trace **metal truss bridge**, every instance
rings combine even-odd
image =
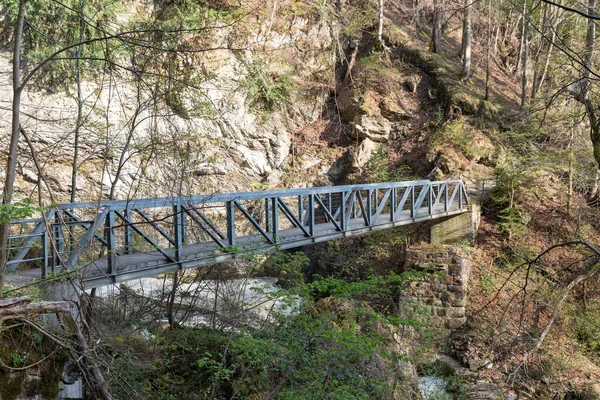
[[[57,205],[46,212],[41,218],[13,221],[8,266],[9,272],[28,268],[27,275],[45,278],[72,271],[87,289],[132,279],[222,262],[244,254],[267,253],[276,249],[288,249],[347,236],[459,214],[467,211],[468,195],[461,180],[400,182],[308,188],[179,197],[90,202]]]

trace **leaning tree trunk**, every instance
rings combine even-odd
[[[4,205],[10,205],[12,201],[16,171],[18,146],[20,135],[20,105],[22,90],[20,79],[20,67],[21,45],[25,16],[25,10],[26,0],[20,0],[19,5],[19,10],[13,38],[13,91],[12,114],[12,125],[11,136],[6,167],[6,175],[2,203]],[[3,276],[6,268],[8,255],[8,238],[10,227],[10,220],[0,220],[0,297],[2,297],[2,291],[4,284]]]

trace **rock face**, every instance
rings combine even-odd
[[[389,140],[392,128],[392,122],[381,116],[377,117],[373,117],[365,115],[358,115],[354,121],[354,132],[357,138],[362,139],[370,139],[377,142],[386,142]]]
[[[361,169],[368,163],[371,158],[372,154],[377,146],[375,142],[368,138],[362,141],[353,154],[352,161],[352,170],[357,171]]]
[[[371,144],[363,145],[364,139],[383,144],[401,137],[413,116],[411,112],[407,110],[405,96],[412,96],[418,84],[417,78],[408,81],[413,82],[413,86],[408,87],[405,74],[397,68],[387,65],[385,61],[372,55],[362,59],[360,63],[355,66],[344,81],[337,98],[337,103],[342,119],[352,126],[352,136],[358,141],[356,153],[361,155],[360,163],[355,161],[352,168],[356,169],[358,164],[365,165],[370,156],[364,149]]]
[[[83,82],[84,112],[86,119],[81,131],[77,185],[77,200],[95,200],[109,197],[112,188],[116,198],[142,197],[249,190],[252,182],[268,182],[275,187],[285,174],[290,160],[293,132],[321,118],[321,111],[329,93],[328,83],[335,64],[331,23],[324,20],[315,21],[295,15],[289,22],[272,26],[266,36],[268,21],[258,19],[244,37],[234,27],[215,30],[211,47],[218,48],[205,56],[184,60],[193,73],[203,77],[202,88],[197,90],[182,90],[150,107],[153,94],[135,86],[128,72],[116,71],[112,84],[90,80]],[[77,110],[74,87],[68,92],[40,92],[29,86],[23,93],[22,109],[24,113],[22,124],[35,148],[54,201],[67,202],[71,191],[71,173],[74,150],[74,133]],[[281,76],[290,76],[288,85],[294,85],[294,100],[275,104],[267,111],[260,108],[260,98],[250,96],[252,85],[257,85],[256,74],[263,74],[265,84],[277,85]],[[16,195],[29,193],[40,179],[27,146],[22,142]],[[10,106],[12,94],[10,77],[12,68],[9,52],[0,52],[0,102]],[[0,108],[0,130],[10,132],[10,107]],[[228,50],[233,39],[245,50]],[[8,147],[8,134],[0,138],[0,147]],[[318,83],[316,87],[304,88],[302,82]],[[260,52],[252,51],[257,40],[261,41]],[[258,31],[263,37],[254,37]]]
[[[398,363],[396,377],[398,383],[393,394],[393,400],[420,400],[422,399],[419,388],[419,381],[414,364],[405,361],[399,360]]]

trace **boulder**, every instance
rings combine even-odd
[[[357,171],[362,169],[369,161],[371,158],[373,153],[377,146],[375,142],[374,142],[368,138],[365,138],[356,149],[352,156],[352,163],[351,167],[353,171]]]
[[[422,398],[419,388],[419,381],[414,364],[403,360],[399,360],[396,371],[396,383],[392,397],[395,400],[421,400]]]
[[[505,395],[503,390],[499,388],[496,384],[484,381],[478,381],[472,384],[466,385],[466,389],[467,397],[472,400],[505,400]]]
[[[359,115],[355,120],[353,133],[357,138],[362,139],[368,138],[375,142],[383,143],[389,140],[392,127],[392,123],[387,119],[381,116],[377,116]]]

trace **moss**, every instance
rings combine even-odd
[[[2,372],[0,369],[0,399],[5,400],[13,400],[17,398],[22,392],[23,388],[23,382],[25,377],[25,373],[18,373]]]
[[[57,397],[60,391],[60,381],[65,364],[68,358],[64,355],[58,355],[53,357],[42,365],[40,373],[41,377],[40,388],[40,395],[45,399],[53,399]]]

